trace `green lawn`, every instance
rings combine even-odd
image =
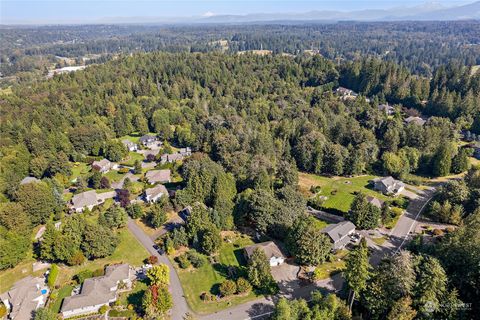
[[[77,274],[81,271],[86,270],[94,271],[99,269],[103,269],[105,265],[119,263],[128,263],[134,266],[141,266],[143,262],[149,255],[147,251],[136,239],[127,228],[124,228],[119,231],[120,242],[113,254],[108,257],[87,262],[83,265],[71,267],[66,266],[62,266],[57,283],[62,284],[66,283],[72,279]]]
[[[329,225],[330,224],[325,221],[321,220],[317,218],[314,218],[316,228],[318,228],[320,230],[324,229],[325,227]]]
[[[348,252],[348,250],[341,250],[334,255],[333,261],[324,263],[316,267],[314,272],[316,280],[326,279],[337,273],[342,271],[345,267],[345,263],[344,259]]]
[[[243,266],[246,262],[243,256],[243,247],[254,243],[250,238],[237,238],[231,243],[224,242],[220,251],[218,259],[219,263],[212,265],[209,263],[198,269],[188,269],[186,270],[178,268],[176,263],[172,261],[176,267],[187,301],[192,310],[197,313],[210,313],[234,306],[256,298],[258,296],[253,292],[244,296],[234,296],[227,300],[223,300],[211,302],[204,302],[200,299],[200,295],[204,292],[209,292],[215,294],[218,286],[222,282],[227,279],[226,268],[229,266]]]
[[[326,196],[328,199],[324,202],[323,207],[329,209],[335,209],[344,212],[348,211],[355,196],[354,192],[360,192],[372,196],[385,201],[393,199],[374,190],[369,186],[369,181],[377,177],[368,175],[350,178],[338,177],[325,177],[312,174],[300,173],[299,176],[299,180],[300,190],[307,195],[311,195],[310,188],[312,186],[320,186],[322,191],[317,195]]]
[[[90,170],[90,166],[88,164],[79,162],[77,162],[72,164],[72,174],[70,178],[70,180],[73,180],[79,177],[80,176],[87,174]]]
[[[72,291],[74,287],[71,285],[66,285],[64,286],[58,290],[58,295],[54,302],[50,304],[49,303],[49,308],[55,313],[59,313],[63,299],[66,297],[70,296]]]
[[[7,269],[0,272],[0,293],[3,293],[7,291],[12,287],[14,283],[28,276],[40,276],[47,270],[45,269],[35,272],[33,272],[32,264],[36,261],[32,257],[28,257],[28,258],[21,262],[13,268]]]
[[[122,166],[123,165],[130,166],[134,166],[134,164],[136,160],[140,161],[140,162],[144,160],[144,156],[142,154],[135,152],[129,152],[128,157],[121,161]]]
[[[116,170],[111,170],[105,174],[103,175],[106,176],[110,181],[111,182],[117,182],[121,180],[125,175],[125,174],[120,173]]]

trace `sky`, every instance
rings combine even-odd
[[[330,10],[347,11],[367,9],[384,9],[405,6],[411,7],[425,4],[425,1],[413,0],[378,0],[374,1],[368,0],[314,0],[306,1],[268,0],[209,0],[205,1],[199,0],[107,0],[94,1],[90,0],[58,0],[54,1],[34,0],[0,0],[0,24],[28,22],[35,22],[50,23],[60,22],[64,23],[69,21],[73,23],[99,21],[106,18],[129,17],[185,17],[230,14],[267,13],[298,13],[316,10]],[[473,2],[475,0],[439,0],[434,3],[446,6],[455,6]]]

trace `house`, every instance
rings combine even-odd
[[[164,169],[162,170],[154,170],[148,171],[145,175],[146,180],[151,184],[160,183],[167,183],[171,182],[171,171],[168,169]]]
[[[384,203],[384,201],[377,198],[371,196],[367,196],[366,198],[369,203],[379,208],[380,210],[383,207]]]
[[[112,162],[107,159],[103,159],[99,161],[94,161],[92,164],[92,168],[96,169],[103,174],[108,172],[113,169],[118,169],[118,165]]]
[[[350,99],[356,99],[358,96],[359,95],[355,92],[349,89],[342,87],[340,87],[335,90],[335,92],[336,94],[342,97],[343,100]]]
[[[104,201],[98,198],[95,190],[91,190],[89,191],[84,192],[74,195],[71,201],[71,209],[76,212],[83,212],[84,209],[87,208],[91,210],[97,205],[101,204]]]
[[[394,107],[388,104],[381,104],[377,107],[379,111],[383,112],[387,115],[390,115],[394,114],[395,110]]]
[[[104,276],[90,278],[85,280],[78,295],[75,295],[65,298],[62,304],[61,311],[63,317],[66,318],[98,312],[102,306],[107,305],[116,301],[118,296],[118,291],[123,288],[127,288],[131,287],[131,275],[133,274],[128,264],[110,265],[106,267]]]
[[[403,191],[405,187],[404,183],[398,180],[397,180],[390,176],[386,177],[380,178],[377,178],[373,180],[374,186],[375,189],[383,193],[384,194],[396,196],[397,195]]]
[[[146,147],[151,147],[157,145],[158,141],[157,137],[155,136],[149,135],[145,135],[141,137],[140,136],[139,142]]]
[[[412,123],[419,126],[423,126],[426,122],[427,121],[419,117],[415,116],[409,116],[404,120],[406,124],[408,124]]]
[[[161,157],[160,161],[162,164],[167,163],[173,163],[178,161],[182,161],[184,159],[184,155],[183,155],[179,153],[175,153],[173,154],[163,154]]]
[[[131,141],[127,139],[123,140],[122,141],[123,145],[131,152],[139,150],[138,149],[138,145]]]
[[[263,251],[269,261],[270,267],[278,266],[284,263],[286,258],[278,246],[272,241],[264,242],[245,247],[244,249],[247,260],[251,257],[253,253],[257,248]]]
[[[349,236],[355,232],[355,226],[352,222],[348,221],[344,221],[339,223],[335,224],[328,225],[328,226],[321,230],[321,232],[327,234],[331,240],[332,244],[332,250],[338,250],[344,248],[348,244],[350,240]]]
[[[30,183],[34,183],[41,182],[41,180],[34,177],[27,176],[29,177],[26,177],[20,181],[20,185],[22,185]]]
[[[0,299],[7,309],[8,319],[19,319],[17,320],[33,319],[33,312],[39,308],[44,306],[48,296],[49,290],[45,283],[45,279],[36,277],[29,276],[15,283],[13,287],[7,292],[1,295],[0,294]]]
[[[191,156],[192,152],[190,147],[185,147],[187,148],[182,148],[177,152],[181,155],[185,157],[190,156]]]
[[[146,189],[145,192],[145,201],[151,203],[151,202],[155,202],[163,196],[167,196],[168,198],[169,194],[168,191],[164,185],[160,184],[156,186],[155,187]]]

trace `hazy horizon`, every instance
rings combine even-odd
[[[275,1],[271,0],[257,1],[250,0],[244,1],[230,1],[226,0],[208,1],[164,1],[160,0],[154,1],[119,1],[107,0],[99,1],[77,0],[55,1],[23,1],[1,0],[0,5],[0,24],[21,24],[36,23],[40,24],[97,23],[122,18],[171,18],[206,17],[218,15],[242,15],[263,13],[268,14],[292,14],[327,10],[348,12],[349,11],[402,8],[426,5],[435,7],[439,6],[450,7],[463,5],[475,2],[476,1],[451,0],[429,1],[408,0],[402,1],[364,1],[358,0],[340,1]]]

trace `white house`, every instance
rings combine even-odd
[[[114,170],[118,169],[118,164],[112,162],[107,159],[103,159],[99,161],[94,161],[92,164],[92,168],[96,169],[100,172],[102,173],[106,173],[111,170],[114,169]]]
[[[405,188],[405,184],[401,181],[397,180],[390,176],[386,177],[380,178],[377,178],[373,180],[375,189],[385,194],[390,195],[396,196],[400,194]]]
[[[150,203],[158,201],[162,196],[166,196],[167,197],[169,196],[168,191],[164,185],[160,184],[156,186],[155,187],[146,189],[145,192],[145,201]]]
[[[61,311],[63,317],[68,318],[98,312],[101,307],[105,305],[109,305],[117,300],[117,294],[120,287],[131,288],[131,272],[129,264],[120,264],[106,267],[104,276],[90,278],[85,280],[82,286],[80,294],[65,298],[62,304]]]
[[[284,263],[286,258],[278,246],[272,241],[268,241],[249,246],[244,248],[245,253],[247,260],[252,256],[253,252],[257,249],[259,249],[263,251],[269,261],[270,266],[273,267],[278,266]]]
[[[131,152],[139,150],[138,149],[138,145],[135,143],[127,139],[123,140],[122,141],[122,142],[127,149]]]

